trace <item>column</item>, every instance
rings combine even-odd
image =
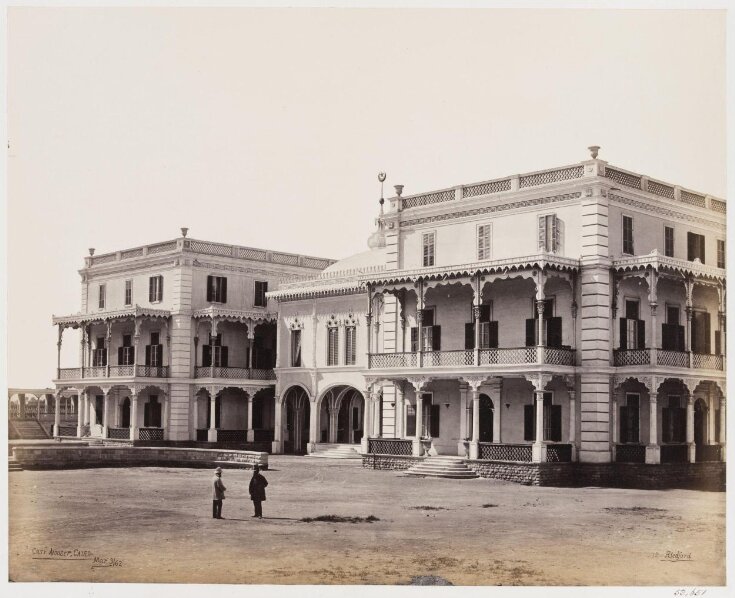
[[[248,393],[247,398],[247,438],[246,436],[248,442],[254,442],[253,414],[253,402],[254,398],[251,393]]]
[[[658,442],[657,421],[658,414],[657,405],[657,391],[649,391],[649,441],[646,447],[645,462],[649,464],[656,464],[660,463],[660,447]]]
[[[112,322],[108,320],[107,325],[105,341],[106,361],[106,377],[110,377],[110,354],[111,334]]]
[[[374,411],[373,416],[373,437],[380,438],[382,434],[382,431],[380,425],[380,414],[381,406],[380,395],[376,392],[373,399],[373,407]],[[335,418],[336,420],[336,413]]]
[[[109,401],[109,397],[111,390],[104,390],[103,403],[103,415],[102,434],[102,438],[108,438],[108,429],[109,421],[108,417]]]
[[[163,402],[162,409],[162,423],[164,441],[169,439],[169,409],[170,399],[168,395],[164,393],[161,396]]]
[[[58,327],[57,356],[57,378],[60,378],[60,359],[62,343],[63,332],[63,328],[60,324]]]
[[[545,305],[543,297],[542,299],[536,301],[536,306],[538,317],[538,328],[537,332],[538,336],[537,343],[537,363],[544,363],[545,359],[544,348],[544,327],[545,321],[544,317]],[[543,280],[538,284],[543,285]]]
[[[472,419],[472,427],[471,440],[469,446],[469,458],[475,460],[479,458],[479,430],[480,426],[479,415],[479,387],[472,386],[471,391]]]
[[[536,413],[535,424],[535,440],[533,444],[532,455],[532,462],[545,462],[546,458],[546,448],[543,437],[544,429],[544,390],[537,390],[534,392],[535,396]]]
[[[82,437],[82,432],[84,424],[83,417],[83,406],[85,390],[81,390],[78,396],[77,415],[77,437],[80,438]]]
[[[253,359],[254,349],[255,327],[253,322],[249,319],[247,322],[247,328],[248,348],[249,346],[248,355],[248,364],[249,376],[252,380]]]
[[[402,384],[394,382],[396,395],[395,398],[395,438],[404,438],[404,393]]]
[[[86,342],[86,326],[80,326],[80,357],[81,377],[84,378],[84,373],[86,357],[86,352],[85,348]]]
[[[502,411],[501,394],[499,391],[496,396],[493,400],[494,414],[493,421],[493,443],[501,443],[501,431],[502,427],[501,425]]]
[[[694,398],[692,393],[690,392],[687,397],[686,416],[686,440],[688,448],[688,460],[690,463],[694,463],[696,459],[696,446],[694,442]]]
[[[86,392],[84,398],[85,399],[84,406],[84,422],[85,426],[91,426],[91,403],[90,396]]]
[[[137,376],[138,372],[137,368],[138,362],[138,349],[140,342],[140,333],[142,321],[141,317],[134,317],[134,326],[133,345],[134,349],[133,353],[134,375]]]
[[[612,422],[612,435],[613,457],[613,462],[615,456],[614,449],[619,442],[619,426],[618,422],[619,406],[619,394],[622,394],[622,390],[614,389],[612,395],[612,404],[611,408]]]
[[[572,448],[572,461],[576,461],[576,390],[572,388],[573,389],[568,389],[569,399],[569,420],[568,424],[569,436],[569,442]]]
[[[479,367],[480,361],[480,325],[481,309],[479,304],[473,306],[474,328],[474,365]]]
[[[707,400],[707,416],[708,420],[707,425],[707,433],[706,444],[711,445],[715,445],[715,427],[716,423],[715,418],[715,402],[713,397],[711,391],[708,391]]]
[[[283,406],[280,398],[277,393],[274,398],[274,440],[272,444],[272,454],[279,454],[283,452],[282,429],[282,420]]]
[[[317,403],[316,400],[310,402],[309,439],[307,450],[308,454],[315,451],[317,440],[318,442],[318,430],[317,426],[319,413],[317,407]]]
[[[212,388],[209,393],[209,401],[210,419],[210,423],[208,431],[208,442],[217,442],[216,415],[216,390]]]
[[[59,437],[60,415],[60,395],[56,394],[54,397],[55,407],[54,420],[53,437]]]
[[[423,423],[423,398],[421,393],[418,389],[416,392],[416,415],[415,419],[416,423],[415,438],[413,444],[413,456],[421,456],[423,453],[421,442]]]
[[[132,392],[130,398],[131,402],[130,421],[130,440],[134,441],[138,440],[138,396],[137,392]]]
[[[659,343],[658,338],[657,313],[657,303],[651,303],[650,306],[651,313],[650,320],[650,365],[657,365],[657,351]]]
[[[363,418],[363,435],[361,441],[361,451],[363,454],[367,454],[369,450],[369,440],[371,428],[370,417],[372,409],[371,402],[371,390],[369,389],[363,392],[364,399]]]
[[[468,390],[466,386],[461,383],[459,388],[460,398],[460,429],[458,445],[458,455],[461,456],[469,457],[468,449],[469,447],[465,443],[465,439],[468,438],[468,407],[467,394]]]
[[[416,315],[417,325],[417,363],[419,367],[423,367],[423,303],[422,301],[418,304],[422,307],[419,309],[417,304],[417,311]]]
[[[330,396],[330,399],[327,404],[328,408],[328,433],[327,437],[329,443],[336,443],[338,409],[336,405],[337,402],[334,400],[333,396]]]
[[[692,338],[691,330],[692,312],[692,308],[690,304],[685,307],[686,318],[685,341],[685,349],[687,353],[688,357],[688,365],[690,369],[692,367],[691,344],[691,336]]]
[[[217,318],[211,317],[210,323],[211,327],[210,338],[211,336],[210,346],[213,340],[217,335]],[[213,348],[211,352],[210,373],[210,377],[214,379],[215,373],[215,352]],[[214,420],[212,417],[212,423]],[[211,412],[214,413],[214,411]]]

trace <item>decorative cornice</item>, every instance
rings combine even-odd
[[[226,321],[233,321],[245,323],[249,320],[256,322],[260,321],[267,322],[274,322],[277,318],[277,314],[268,312],[251,311],[226,308],[212,305],[195,311],[191,314],[194,319],[216,317]]]
[[[719,281],[724,281],[726,276],[726,270],[696,262],[661,255],[655,248],[650,254],[625,257],[613,261],[612,265],[613,269],[620,273],[633,272],[639,272],[649,267],[653,269],[677,273],[683,276],[690,276],[706,278]]]
[[[121,310],[84,314],[76,314],[56,317],[52,315],[52,321],[53,325],[58,325],[64,328],[70,327],[75,328],[82,324],[94,322],[101,322],[119,319],[127,319],[139,317],[156,318],[168,318],[171,314],[170,310],[165,310],[149,308],[144,308],[137,305]]]
[[[658,205],[637,200],[610,192],[608,196],[610,200],[634,207],[647,212],[687,221],[711,227],[723,232],[725,231],[725,224],[671,209]]]
[[[408,220],[401,221],[399,225],[402,228],[428,223],[462,218],[491,213],[500,212],[516,209],[571,200],[577,199],[581,198],[581,192],[570,193],[517,201],[512,201],[507,203],[468,210],[441,214]]]

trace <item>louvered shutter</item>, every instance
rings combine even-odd
[[[210,367],[212,364],[212,358],[211,360],[212,353],[210,345],[203,345],[202,362],[203,367]]]
[[[150,277],[149,280],[149,302],[153,302],[156,300],[155,297],[155,277]]]
[[[417,352],[418,350],[418,328],[416,327],[411,327],[410,331],[411,339],[411,352]]]
[[[546,235],[545,216],[538,216],[538,249],[545,252],[547,244]]]
[[[224,346],[220,347],[220,366],[223,367],[229,367],[228,364],[228,348],[227,346]]]
[[[532,318],[530,319],[526,319],[526,330],[525,339],[526,346],[535,346],[536,342],[537,320]]]
[[[682,352],[686,350],[685,335],[685,327],[681,325],[677,326],[678,330],[677,339],[677,345],[678,349],[677,350]]]
[[[560,246],[560,227],[558,219],[555,214],[551,217],[552,225],[552,252],[557,252]]]
[[[471,350],[475,348],[474,345],[475,338],[474,337],[474,322],[465,323],[465,350]]]
[[[645,320],[637,320],[637,344],[636,349],[644,349],[646,345],[645,344]]]
[[[627,349],[627,318],[619,318],[620,338],[620,343],[619,347],[622,351]]]
[[[535,440],[535,430],[534,421],[535,405],[524,405],[524,440],[529,441]]]
[[[441,326],[432,326],[432,350],[437,351],[441,349]]]
[[[488,329],[488,348],[498,348],[498,329],[499,325],[498,321],[491,321],[487,323]]]
[[[705,264],[705,239],[704,235],[700,235],[698,238],[699,242],[699,254],[702,264]]]
[[[687,255],[689,261],[693,261],[695,257],[697,245],[696,237],[693,233],[689,232],[687,235]]]
[[[432,438],[438,438],[440,435],[440,415],[441,413],[439,404],[432,404],[430,407],[430,429],[429,433]]]
[[[721,333],[718,329],[716,332],[715,330],[715,349],[714,354],[717,355],[721,355]]]
[[[222,296],[221,300],[223,304],[227,302],[227,278],[225,277],[223,278],[222,279]]]
[[[146,345],[145,350],[145,365],[150,366],[151,364],[151,345]]]
[[[118,365],[125,365],[124,360],[124,352],[123,347],[118,347]]]
[[[207,283],[206,302],[210,302],[214,301],[214,277],[210,275],[207,278]]]
[[[561,347],[562,341],[562,317],[554,317],[546,320],[547,336],[547,345],[550,347]]]

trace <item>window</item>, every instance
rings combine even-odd
[[[207,294],[206,298],[207,302],[226,303],[227,301],[227,277],[222,277],[209,275],[207,278]]]
[[[433,399],[433,393],[421,393],[422,401],[422,414],[423,418],[421,435],[436,438],[440,437],[440,404],[434,404]]]
[[[98,426],[103,424],[104,396],[100,395],[95,395],[95,422]]]
[[[479,349],[497,348],[498,344],[498,322],[492,320],[492,302],[480,306],[480,316],[479,325],[480,329],[479,338]],[[471,350],[475,349],[474,327],[475,326],[474,317],[474,306],[470,314],[471,321],[465,324],[465,350]]]
[[[691,352],[699,354],[710,354],[710,349],[711,330],[710,325],[710,315],[707,311],[696,310],[692,312],[691,329]]]
[[[725,241],[717,239],[717,268],[726,268],[725,255]]]
[[[435,265],[435,232],[424,233],[422,237],[422,248],[423,262],[422,260],[423,267],[430,267]]]
[[[149,277],[149,301],[152,303],[157,302],[161,302],[163,298],[163,276],[161,275]]]
[[[338,349],[339,329],[336,327],[329,327],[327,331],[328,333],[328,337],[327,366],[333,366],[338,365]]]
[[[118,348],[118,365],[133,365],[134,361],[134,349],[131,342],[132,338],[130,334],[125,334],[122,338],[122,346]]]
[[[356,361],[356,326],[347,326],[345,329],[345,365],[355,365]]]
[[[416,405],[406,401],[406,436],[412,437],[416,435]]]
[[[203,346],[203,367],[228,367],[228,346],[223,346],[222,335],[218,334],[213,337],[210,333],[209,338],[209,344]]]
[[[125,306],[131,306],[133,301],[133,280],[125,280],[124,303]]]
[[[664,229],[664,255],[670,257],[674,257],[674,228],[666,226]]]
[[[634,255],[633,225],[633,218],[630,216],[622,216],[623,234],[623,254],[627,254]]]
[[[301,367],[301,330],[291,330],[291,367]]]
[[[705,262],[705,239],[704,235],[694,234],[696,233],[687,232],[687,242],[688,260],[693,261],[698,258],[703,265]]]
[[[538,247],[540,251],[555,253],[560,249],[560,222],[555,213],[547,215],[542,215],[538,217]]]
[[[144,427],[161,427],[161,405],[158,401],[158,395],[150,395],[149,400],[145,405],[144,410]]]
[[[620,417],[620,442],[624,444],[627,443],[639,443],[640,413],[640,395],[636,393],[626,393],[626,404],[619,407]]]
[[[544,335],[543,344],[550,347],[554,347],[558,348],[562,346],[562,318],[554,316],[555,303],[553,298],[544,300],[543,321],[543,333]],[[539,330],[538,321],[539,315],[535,300],[532,301],[533,318],[526,319],[526,346],[533,346],[538,344],[538,334]]]
[[[255,286],[254,307],[267,307],[267,301],[266,294],[268,290],[268,281],[255,281]]]
[[[491,224],[486,224],[477,226],[477,239],[478,247],[477,256],[478,260],[488,260],[491,256]]]
[[[105,308],[106,296],[106,284],[100,284],[99,286],[98,303],[98,307],[101,309]]]
[[[107,365],[107,356],[105,342],[105,337],[97,337],[96,342],[95,349],[92,356],[93,360],[92,366],[96,367],[102,367]]]
[[[645,321],[639,319],[639,301],[636,299],[625,299],[625,317],[620,318],[620,348],[624,350],[636,350],[645,348]]]
[[[672,305],[666,304],[666,322],[662,324],[661,348],[664,350],[677,351],[681,352],[685,351],[685,330],[684,326],[680,325],[680,307],[677,305]]]
[[[662,443],[683,443],[686,439],[686,408],[682,406],[681,397],[673,395],[668,397],[667,405],[662,410]]]
[[[553,392],[545,392],[543,396],[543,403],[544,407],[543,412],[543,440],[556,441],[561,441],[562,429],[562,410],[561,405],[553,405]],[[529,441],[536,441],[536,397],[532,395],[532,404],[524,406],[524,440]]]
[[[163,363],[162,359],[163,355],[163,348],[160,342],[160,332],[151,332],[150,337],[150,344],[146,345],[145,365],[155,367],[161,367]]]
[[[422,343],[421,350],[425,352],[430,351],[440,350],[441,346],[441,327],[434,325],[434,308],[422,310]],[[411,351],[414,352],[418,351],[418,327],[411,327]]]

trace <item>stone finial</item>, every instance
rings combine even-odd
[[[404,186],[405,185],[394,185],[394,188],[397,196],[400,197],[401,197]]]
[[[90,256],[94,256],[95,250],[95,248],[89,248],[88,251]]]
[[[588,148],[591,154],[592,159],[597,159],[598,153],[600,149],[600,146],[592,145],[594,146],[589,146]]]
[[[179,230],[181,230],[182,237],[186,237],[189,229],[187,227],[183,227]]]

